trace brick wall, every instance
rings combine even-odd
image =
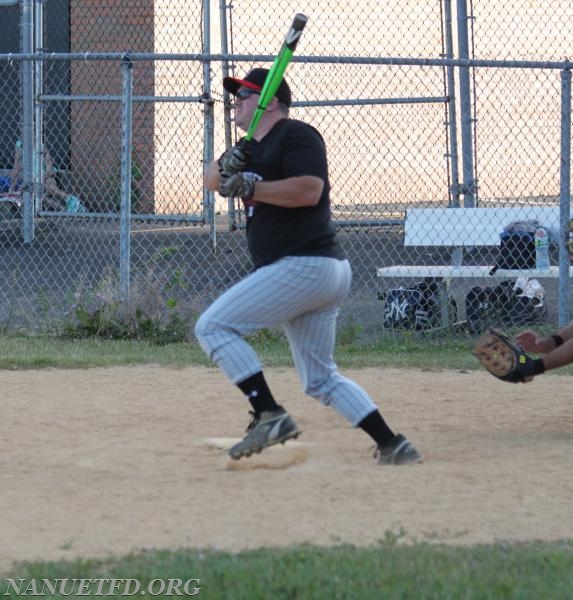
[[[121,104],[117,102],[87,101],[73,101],[71,109],[72,164],[74,185],[91,210],[114,210],[117,205],[119,187],[121,127]],[[71,52],[110,52],[154,52],[154,4],[153,0],[88,0],[70,0]],[[133,139],[137,166],[141,173],[133,209],[139,212],[153,212],[154,204],[154,109],[152,103],[134,105]],[[122,95],[122,78],[120,66],[116,61],[73,61],[71,72],[71,91],[73,95]],[[154,65],[139,62],[134,65],[134,95],[154,95]]]

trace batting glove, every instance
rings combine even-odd
[[[221,156],[218,161],[219,172],[223,175],[230,176],[238,173],[244,170],[248,159],[248,153],[246,143],[240,142],[230,148],[224,153]]]
[[[219,192],[221,196],[239,198],[246,202],[252,200],[254,193],[254,187],[255,183],[252,178],[248,177],[243,173],[239,173],[229,176],[221,175],[219,186]]]

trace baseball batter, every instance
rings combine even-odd
[[[333,359],[336,325],[340,305],[349,294],[352,276],[350,264],[337,241],[331,218],[326,148],[322,137],[314,127],[289,117],[292,94],[284,78],[263,116],[250,143],[245,144],[243,139],[207,167],[205,175],[205,186],[225,197],[237,197],[243,200],[247,216],[246,235],[255,270],[219,297],[201,316],[196,325],[195,334],[203,349],[248,399],[252,407],[252,420],[243,439],[228,451],[234,460],[257,453],[268,446],[296,438],[301,432],[295,421],[275,399],[266,382],[260,360],[245,338],[262,329],[281,326],[289,342],[295,366],[305,393],[331,407],[354,426],[361,428],[376,442],[378,463],[400,465],[421,462],[420,454],[405,437],[392,431],[367,393],[356,383],[340,374]],[[222,85],[235,97],[235,120],[238,127],[247,130],[268,70],[256,67],[242,79],[226,77]]]

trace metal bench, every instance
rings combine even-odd
[[[378,268],[377,277],[384,279],[409,279],[434,278],[439,281],[442,326],[448,326],[450,322],[448,292],[450,280],[457,278],[504,279],[515,279],[525,275],[538,278],[558,278],[560,274],[560,267],[552,266],[547,269],[522,269],[516,270],[498,269],[492,274],[493,265],[462,265],[463,250],[479,246],[500,246],[500,234],[505,226],[514,221],[536,220],[549,231],[550,243],[558,243],[560,227],[560,206],[528,206],[524,207],[492,208],[411,208],[406,211],[404,235],[404,246],[437,246],[450,247],[452,251],[451,265],[394,265]],[[569,276],[573,278],[573,267],[569,267]]]

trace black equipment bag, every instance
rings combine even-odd
[[[522,294],[522,290],[510,281],[504,281],[496,286],[490,287],[472,287],[466,296],[466,320],[468,331],[472,333],[481,333],[490,327],[505,327],[513,325],[526,325],[542,323],[547,320],[548,315],[546,306],[542,298],[530,297]]]
[[[535,232],[540,226],[538,222],[533,220],[529,221],[521,221],[510,223],[500,234],[500,242],[499,255],[495,265],[489,274],[494,274],[497,269],[533,269],[536,265]]]

